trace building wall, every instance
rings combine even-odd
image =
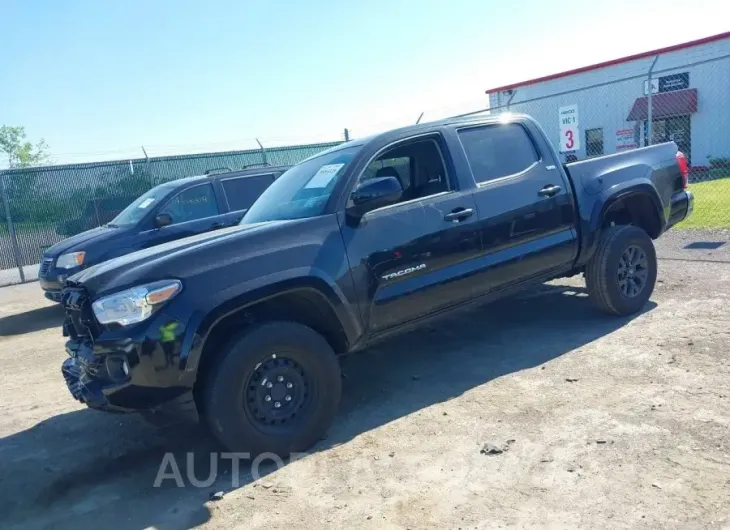
[[[508,110],[530,114],[539,121],[556,146],[560,143],[558,110],[561,106],[577,104],[579,112],[580,148],[575,154],[580,158],[586,157],[585,133],[586,129],[603,128],[605,154],[617,152],[616,130],[636,128],[642,142],[639,124],[626,119],[636,99],[644,95],[644,82],[653,56],[569,76],[514,88]],[[709,157],[730,157],[730,57],[722,58],[730,55],[730,38],[659,55],[654,71],[656,77],[689,71],[690,88],[698,89],[698,111],[691,115],[691,150],[693,165],[707,165]],[[491,109],[501,107],[503,111],[510,96],[504,93],[489,93]],[[702,62],[694,66],[686,65]]]

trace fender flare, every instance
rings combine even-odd
[[[591,258],[602,235],[602,224],[605,216],[612,206],[619,201],[635,195],[643,195],[649,197],[654,206],[653,213],[659,222],[659,235],[665,230],[667,221],[660,197],[655,187],[648,178],[638,178],[623,182],[603,191],[594,203],[588,225],[588,240],[585,246],[586,250],[582,255],[581,263],[585,263]]]
[[[278,272],[263,276],[232,286],[217,293],[209,299],[206,305],[195,310],[189,319],[182,345],[180,359],[180,368],[189,374],[196,373],[207,338],[218,323],[225,318],[257,303],[285,294],[304,290],[317,293],[332,308],[349,343],[354,344],[362,334],[362,327],[358,315],[353,312],[347,299],[338,285],[321,270],[310,267],[303,267]]]

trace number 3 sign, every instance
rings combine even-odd
[[[578,116],[578,107],[576,104],[565,106],[559,108],[560,147],[560,152],[576,151],[580,149],[579,119]]]

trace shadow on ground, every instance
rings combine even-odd
[[[165,452],[174,452],[181,468],[189,451],[194,455],[196,477],[204,479],[210,467],[209,453],[221,450],[201,429],[190,425],[158,430],[133,415],[116,416],[83,409],[54,417],[31,428],[0,440],[0,516],[24,529],[35,527],[77,528],[89,526],[115,528],[190,528],[209,520],[208,495],[230,480],[205,488],[176,488],[173,480],[166,480],[160,488],[152,488]],[[343,360],[344,392],[340,413],[327,438],[319,443],[312,451],[324,451],[389,422],[454,397],[501,376],[540,365],[611,332],[627,323],[631,318],[610,318],[594,310],[582,288],[545,285],[520,297],[451,317]],[[252,480],[250,470],[242,465],[240,483],[245,484]],[[217,469],[231,469],[229,460]],[[645,312],[656,306],[650,302]]]
[[[64,309],[59,303],[54,305],[38,308],[27,312],[0,317],[0,337],[12,336],[30,333],[47,329],[54,327],[61,328],[64,318]]]

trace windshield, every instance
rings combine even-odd
[[[361,146],[353,146],[321,155],[303,162],[291,168],[273,182],[251,207],[242,220],[241,224],[253,223],[274,220],[296,219],[320,216],[338,180]]]
[[[139,197],[128,206],[108,224],[109,226],[116,227],[127,227],[136,225],[148,212],[169,194],[171,186],[166,185],[162,185],[151,189]]]

